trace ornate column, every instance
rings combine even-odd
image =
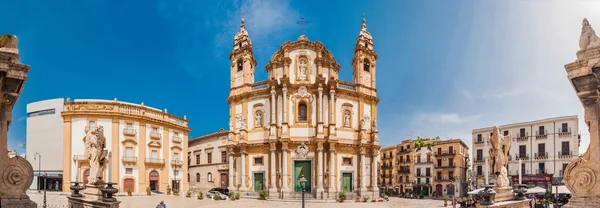
[[[270,146],[271,144],[270,152],[271,150],[270,157],[270,191],[272,190],[276,190],[276,167],[275,169],[276,163],[275,164],[276,158],[275,154],[276,148],[276,143],[272,142],[271,142]]]
[[[317,182],[317,192],[318,196],[322,191],[323,193],[323,146],[322,148],[323,144],[322,143],[318,143],[318,150],[317,148],[318,156],[318,160],[317,165],[318,163],[317,172],[317,177],[318,175]]]
[[[335,185],[335,175],[336,171],[335,160],[335,149],[331,149],[331,146],[329,151],[330,155],[329,159],[330,164],[329,173],[330,174],[329,179],[330,179],[329,186],[330,190],[328,191],[332,192],[336,190]]]
[[[282,191],[288,191],[288,184],[287,167],[288,169],[287,160],[287,152],[288,150],[287,143],[282,143],[282,168],[281,166],[282,174]]]
[[[373,192],[378,192],[378,183],[377,185],[378,177],[378,165],[379,155],[378,157],[379,151],[374,151],[373,155],[372,170],[373,170],[372,181]]]
[[[366,156],[365,158],[366,152],[364,147],[361,147],[360,158],[361,156],[360,169],[361,174],[360,191],[361,193],[367,191],[366,184],[367,180],[366,167]]]
[[[241,186],[240,190],[246,191],[246,183],[245,181],[246,177],[246,173],[245,171],[246,167],[245,162],[246,156],[246,152],[241,152],[241,165],[240,169],[241,173],[240,176],[241,174],[240,180],[241,178]]]
[[[318,102],[317,125],[317,138],[324,138],[323,131],[323,102],[322,104],[323,98],[322,100],[323,94],[323,89],[324,88],[320,87],[318,89]]]
[[[287,109],[288,108],[287,99],[287,88],[284,84],[284,86],[282,90],[283,97],[282,100],[282,110],[283,114],[282,119],[282,128],[281,137],[288,138],[288,117],[289,117]]]
[[[228,189],[231,190],[235,190],[234,183],[233,184],[234,172],[233,173],[234,165],[234,161],[233,156],[234,154],[232,150],[229,151],[228,160],[229,165],[228,176],[229,177],[228,184]]]
[[[329,122],[329,139],[335,139],[336,137],[335,116],[335,106],[334,102],[335,98],[335,92],[332,88],[332,90],[330,90],[330,96],[329,103],[330,101],[329,108],[330,115]]]
[[[277,135],[276,134],[276,100],[275,93],[276,95],[275,87],[271,87],[271,113],[270,111],[271,116],[270,129],[270,134],[269,132],[270,139],[275,139]]]

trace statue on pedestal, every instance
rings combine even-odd
[[[87,179],[89,185],[104,185],[103,175],[106,168],[106,164],[108,163],[107,155],[108,157],[108,150],[105,150],[106,146],[106,139],[103,133],[103,127],[99,126],[94,130],[89,130],[86,136],[84,155],[84,158],[88,160],[90,165],[90,173]]]
[[[512,143],[511,133],[508,131],[508,135],[504,136],[500,130],[498,126],[494,126],[492,131],[491,137],[488,141],[488,145],[490,146],[489,153],[490,169],[492,173],[496,175],[496,179],[493,188],[495,195],[492,203],[495,202],[499,202],[511,200],[514,198],[512,189],[510,186],[510,182],[508,178],[508,174],[507,170],[509,150],[510,150]]]

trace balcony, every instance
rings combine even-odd
[[[483,157],[477,157],[474,161],[475,164],[482,163],[486,162],[485,161]]]
[[[136,131],[135,129],[131,128],[124,128],[123,130],[123,134],[129,136],[135,136],[137,132]]]
[[[137,163],[137,157],[123,156],[122,158],[122,162],[125,164],[126,163],[133,164]]]
[[[437,165],[436,168],[454,168],[456,167],[455,164],[440,164],[442,165]]]
[[[89,132],[91,130],[96,130],[97,126],[86,126],[84,130],[85,130],[85,133]]]
[[[171,160],[171,165],[176,166],[181,166],[183,165],[183,161],[181,160]]]
[[[150,138],[153,139],[159,139],[160,141],[161,137],[161,134],[157,132],[153,131],[152,130],[149,134]]]
[[[546,139],[548,134],[547,135],[547,131],[545,130],[541,132],[537,131],[536,132],[536,139]]]
[[[478,138],[473,140],[474,142],[474,144],[483,144],[484,142],[485,141],[481,138]]]
[[[536,172],[534,173],[539,174],[548,174],[548,169],[536,169]]]
[[[149,165],[163,165],[165,164],[165,160],[164,159],[152,158],[146,158],[145,161],[146,164]]]
[[[564,136],[571,135],[571,128],[569,127],[565,128],[558,128],[557,131],[559,136]]]
[[[517,159],[524,160],[529,160],[529,154],[515,154],[515,158]]]
[[[527,141],[529,136],[528,133],[523,134],[519,133],[518,132],[516,139],[516,141]]]
[[[535,159],[547,159],[548,157],[548,153],[546,152],[537,152],[539,153],[535,153],[534,156]]]
[[[448,182],[455,181],[455,178],[453,177],[439,177],[435,178],[436,181],[443,182]]]
[[[558,153],[558,157],[561,158],[569,158],[573,156],[574,156],[572,151],[559,151]]]
[[[447,151],[435,152],[435,156],[454,156],[456,153],[456,151],[454,150],[450,151]]]
[[[405,148],[407,149],[400,149],[398,152],[398,154],[404,154],[412,152],[411,151],[411,149],[409,148]]]
[[[409,170],[403,169],[405,170],[398,170],[398,174],[410,174],[410,170]]]
[[[182,138],[180,136],[176,135],[174,135],[172,139],[173,141],[173,142],[177,143],[181,143],[182,142]]]

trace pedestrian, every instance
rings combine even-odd
[[[456,198],[457,197],[453,196],[452,201],[453,208],[456,208]]]
[[[161,201],[158,208],[166,208],[166,203],[165,205],[164,201]]]

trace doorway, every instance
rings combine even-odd
[[[442,196],[443,192],[443,185],[439,184],[437,184],[435,190],[437,191],[435,191],[437,196]]]
[[[152,191],[156,191],[159,190],[159,173],[156,171],[152,171],[151,173],[150,171],[149,178],[150,184],[150,188]]]
[[[221,186],[221,188],[227,188],[228,182],[228,178],[226,173],[222,173],[220,176]]]
[[[264,190],[264,173],[254,173],[254,190],[255,192],[259,191]]]
[[[347,192],[352,192],[353,190],[352,177],[352,173],[342,173],[342,191]]]
[[[131,190],[132,192],[136,192],[135,187],[135,180],[130,178],[126,179],[124,179],[123,183],[123,187],[125,191]]]
[[[311,192],[312,190],[312,178],[311,161],[295,161],[294,164],[294,191],[297,192],[302,192],[302,188],[299,182],[298,181],[303,177],[307,180],[306,184],[305,191]]]

